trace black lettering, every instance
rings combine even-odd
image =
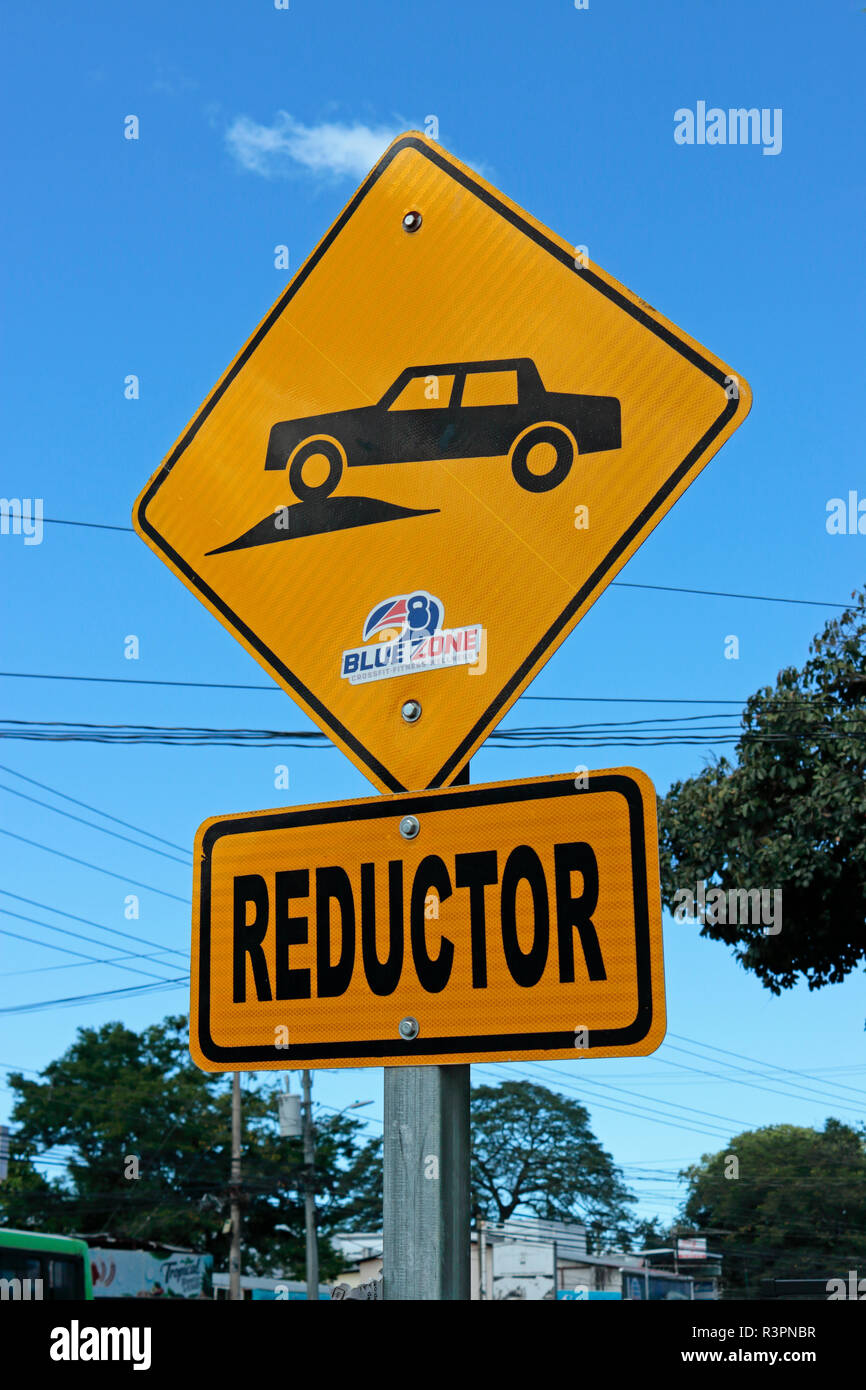
[[[514,980],[519,986],[528,987],[537,984],[543,974],[547,960],[549,944],[549,905],[543,867],[537,853],[527,846],[518,846],[509,855],[503,871],[501,894],[501,918],[503,945],[507,966]],[[516,895],[518,885],[524,879],[529,885],[533,901],[534,921],[534,937],[529,953],[522,952],[518,938],[516,916]]]
[[[268,928],[269,906],[267,886],[264,879],[258,874],[235,876],[233,883],[233,1002],[246,1002],[246,955],[250,957],[257,999],[270,1001],[272,997],[266,962],[262,943]],[[255,905],[255,917],[251,924],[246,923],[246,910],[249,902]]]
[[[345,993],[351,981],[355,956],[355,910],[351,883],[345,870],[338,866],[316,869],[316,933],[317,993],[320,998],[336,997]],[[341,918],[341,938],[340,955],[335,965],[331,963],[331,899],[339,903]]]
[[[371,990],[377,997],[392,994],[400,980],[404,953],[403,883],[403,866],[401,861],[389,861],[389,945],[387,958],[383,963],[379,960],[376,949],[375,867],[372,863],[362,864],[360,876],[361,908],[361,941],[364,972]]]
[[[575,979],[573,928],[578,932],[590,981],[605,980],[606,974],[596,930],[591,917],[598,904],[599,882],[597,861],[590,845],[585,842],[573,842],[554,846],[555,890],[560,982],[573,983]],[[581,873],[583,880],[582,892],[577,898],[572,895],[571,874],[576,871]]]
[[[451,896],[452,889],[446,866],[440,857],[433,855],[424,858],[419,865],[414,876],[410,900],[410,938],[416,972],[423,990],[432,993],[442,992],[450,977],[454,955],[454,945],[446,938],[442,936],[438,957],[434,960],[428,955],[425,932],[425,911],[426,899],[430,888],[436,889],[441,904]]]
[[[290,916],[288,910],[290,898],[307,898],[309,894],[309,870],[276,871],[275,878],[275,974],[276,996],[278,1000],[311,998],[311,974],[308,968],[289,968],[289,946],[304,944],[308,941],[308,918],[304,916]]]
[[[473,988],[486,988],[487,982],[485,887],[494,884],[498,881],[497,851],[482,851],[455,855],[455,886],[470,888],[470,924],[472,983]]]

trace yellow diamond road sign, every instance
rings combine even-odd
[[[665,1021],[656,806],[652,785],[645,774],[626,768],[572,777],[550,777],[373,797],[362,800],[211,818],[196,837],[190,1038],[193,1059],[205,1070],[246,1070],[647,1055],[662,1043]]]
[[[136,503],[133,521],[139,533],[376,786],[389,791],[448,785],[548,658],[749,410],[749,387],[721,361],[425,136],[412,133],[396,139],[227,370]]]

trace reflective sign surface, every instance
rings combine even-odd
[[[193,929],[191,1051],[199,1066],[211,1070],[384,1065],[649,1054],[663,1041],[665,1021],[655,793],[646,775],[630,768],[570,776],[472,786],[209,819],[197,833]]]
[[[384,790],[447,785],[611,579],[749,411],[749,388],[724,363],[423,135],[397,138],[224,375],[135,505],[137,531],[369,778]],[[421,708],[413,723],[401,715],[409,701]]]

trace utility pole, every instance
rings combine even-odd
[[[386,1300],[462,1301],[470,1297],[469,1146],[469,1065],[391,1067],[385,1070],[384,1209],[384,1295]]]
[[[383,1271],[385,1300],[461,1301],[470,1299],[471,1283],[470,1248],[470,1071],[469,1064],[390,1067],[384,1070],[384,1232]],[[469,784],[469,763],[454,780],[454,784]]]
[[[318,1300],[319,1275],[314,1181],[315,1141],[312,1113],[311,1086],[311,1072],[305,1069],[302,1073],[303,1099],[303,1139],[305,1171],[305,1215],[307,1300]]]
[[[232,1135],[230,1189],[231,1211],[231,1238],[229,1268],[229,1300],[241,1300],[241,1207],[240,1196],[241,1168],[241,1102],[240,1073],[234,1072],[232,1084]]]

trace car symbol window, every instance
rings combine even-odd
[[[388,408],[392,410],[416,410],[448,407],[454,382],[454,375],[439,375],[435,374],[412,376]]]
[[[461,406],[468,407],[514,405],[518,404],[518,386],[517,373],[514,369],[501,371],[468,372],[465,379],[461,402]]]

